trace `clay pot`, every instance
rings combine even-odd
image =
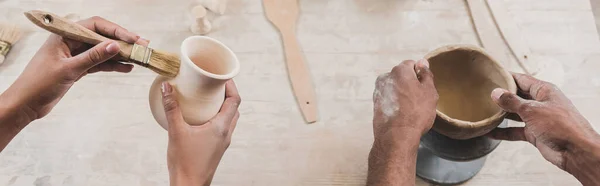
[[[475,46],[463,45],[452,45],[439,48],[431,52],[425,57],[430,62],[430,68],[434,75],[434,82],[438,92],[439,96],[436,112],[437,115],[434,124],[433,129],[437,132],[454,139],[467,139],[481,136],[489,132],[498,126],[504,119],[507,113],[494,103],[490,96],[493,89],[501,87],[514,93],[518,90],[511,74],[507,71],[481,48]]]
[[[184,119],[189,125],[202,125],[217,114],[224,100],[225,90],[225,82],[238,74],[240,67],[237,57],[228,47],[216,40],[208,37],[200,36],[193,36],[187,38],[182,42],[180,59],[181,63],[179,73],[175,78],[171,79],[162,76],[158,76],[154,81],[150,89],[149,101],[151,110],[155,119],[164,129],[168,129],[168,125],[166,118],[162,101],[161,86],[162,82],[167,81],[172,85]]]

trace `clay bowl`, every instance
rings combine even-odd
[[[475,46],[465,45],[452,45],[439,48],[427,54],[425,58],[429,61],[431,70],[434,75],[434,83],[437,89],[439,96],[436,112],[437,115],[434,123],[433,130],[444,135],[454,139],[468,139],[484,135],[498,126],[504,119],[504,117],[508,114],[504,111],[493,102],[490,96],[493,89],[500,87],[515,93],[516,91],[516,85],[511,74],[481,48]]]

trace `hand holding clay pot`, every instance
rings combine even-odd
[[[428,67],[429,63],[425,60],[420,60],[418,63],[412,60],[407,60],[393,68],[391,72],[381,75],[377,78],[375,90],[373,94],[374,108],[374,132],[376,137],[381,137],[386,134],[395,129],[412,130],[417,133],[417,139],[423,134],[430,129],[435,117],[435,108],[438,98],[433,82],[433,75]],[[397,131],[396,135],[403,136],[410,134],[400,134],[411,132]]]
[[[164,129],[168,129],[168,124],[162,104],[160,87],[163,82],[168,82],[174,87],[174,93],[179,101],[184,120],[189,124],[194,125],[201,125],[207,122],[217,114],[223,103],[225,96],[225,83],[239,73],[240,67],[237,57],[228,47],[216,40],[208,37],[200,36],[193,36],[187,38],[182,42],[179,73],[175,78],[171,79],[162,76],[158,76],[153,83],[150,89],[149,98],[150,108],[155,119]]]
[[[455,139],[468,139],[484,135],[498,126],[504,119],[507,113],[495,104],[489,97],[489,93],[496,88],[503,88],[512,93],[516,93],[516,85],[510,73],[491,57],[482,49],[474,46],[464,45],[451,45],[436,49],[424,57],[429,61],[431,70],[434,75],[434,82],[440,97],[436,111],[437,116],[433,128],[436,132]]]
[[[237,123],[239,116],[238,107],[241,101],[235,85],[233,81],[229,80],[226,84],[225,93],[225,100],[222,105],[218,114],[207,122],[198,126],[191,125],[185,122],[179,103],[175,95],[173,87],[166,82],[162,83],[162,100],[164,107],[164,111],[168,125],[169,140],[167,157],[171,183],[171,185],[209,185],[222,156],[230,143],[232,133]]]
[[[429,69],[427,60],[421,60],[417,62],[411,60],[407,60],[393,68],[391,72],[378,76],[376,83],[376,87],[373,94],[374,108],[373,129],[375,140],[369,156],[369,168],[368,181],[367,185],[387,185],[399,183],[414,183],[415,176],[414,172],[415,168],[416,154],[421,136],[431,128],[435,117],[435,107],[438,99],[438,95],[434,86],[432,73]],[[393,174],[395,177],[401,175],[402,179],[394,183],[383,182],[388,174]],[[398,162],[414,162],[412,163],[396,163]]]
[[[516,141],[527,141],[535,145],[545,159],[562,169],[572,174],[585,185],[600,185],[600,169],[596,166],[600,166],[600,135],[594,131],[589,122],[584,118],[570,101],[557,87],[550,83],[539,80],[527,75],[514,73],[513,76],[517,83],[522,97],[503,89],[495,89],[491,95],[494,102],[507,112],[516,114],[526,123],[525,127],[499,128],[492,131],[488,136],[497,139]]]

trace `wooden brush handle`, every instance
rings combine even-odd
[[[60,16],[47,12],[36,10],[25,12],[26,17],[32,22],[38,26],[46,30],[63,37],[82,42],[94,45],[98,44],[105,41],[111,40],[91,30]],[[119,54],[122,61],[129,61],[133,45],[122,41],[117,41],[120,46],[121,50]]]

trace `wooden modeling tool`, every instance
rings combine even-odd
[[[290,80],[296,99],[303,114],[304,118],[307,123],[312,123],[316,121],[318,116],[317,111],[316,95],[312,84],[308,67],[303,59],[300,47],[296,38],[295,29],[296,31],[296,23],[299,12],[298,4],[297,0],[263,0],[263,5],[267,19],[280,31],[283,42],[286,58],[288,72]]]
[[[7,23],[0,23],[0,64],[2,64],[12,47],[21,37],[22,32],[20,30],[16,25]]]
[[[503,1],[495,0],[487,0],[487,4],[491,12],[497,26],[504,40],[508,46],[512,53],[516,58],[519,65],[523,70],[526,74],[533,75],[537,73],[538,69],[534,69],[535,64],[531,64],[532,60],[528,60],[531,53],[530,49],[524,41],[514,20],[509,17],[507,9]]]
[[[205,7],[201,5],[196,5],[198,6],[193,7],[190,12],[190,15],[192,19],[192,23],[190,27],[190,30],[195,34],[205,35],[205,34],[209,33],[212,28],[212,26],[207,17],[207,11]]]
[[[168,77],[176,77],[179,70],[180,62],[178,55],[151,49],[147,47],[135,44],[131,44],[121,41],[116,41],[120,46],[119,56],[121,61],[134,63],[150,69],[161,75]],[[110,39],[100,35],[80,25],[60,16],[50,13],[37,10],[32,10],[34,11],[25,12],[26,17],[32,22],[38,26],[55,34],[74,40],[94,45]]]

